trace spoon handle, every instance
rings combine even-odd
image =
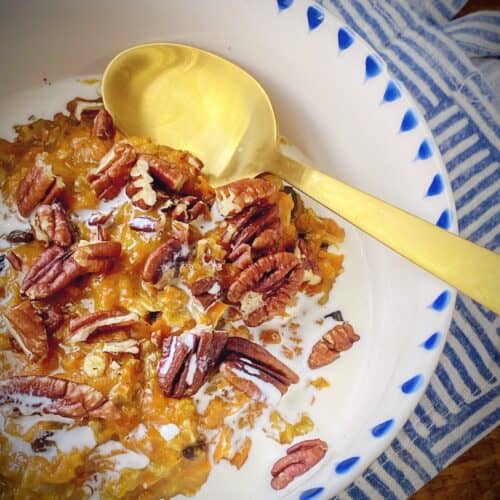
[[[274,173],[360,229],[395,251],[500,315],[500,255],[474,244],[411,214],[352,187],[313,168],[304,165],[284,155],[280,155],[280,160],[275,163]]]

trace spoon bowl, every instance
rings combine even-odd
[[[271,101],[260,84],[240,67],[219,56],[191,46],[169,43],[153,43],[130,48],[117,55],[109,64],[103,76],[102,93],[105,106],[112,116],[118,128],[128,136],[137,135],[149,137],[155,142],[189,150],[201,158],[205,165],[204,173],[214,186],[266,172],[275,174],[392,249],[494,311],[500,314],[500,256],[327,175],[312,167],[304,165],[280,153],[278,147],[279,132],[277,119]]]

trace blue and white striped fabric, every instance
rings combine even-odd
[[[500,90],[500,12],[480,12],[456,20],[452,19],[467,1],[463,0],[326,0],[320,3],[339,17],[371,44],[385,60],[392,74],[403,82],[418,103],[432,130],[446,165],[454,193],[461,235],[496,252],[500,250]],[[413,414],[392,444],[363,475],[337,497],[341,499],[406,498],[420,488],[458,456],[498,425],[500,418],[499,350],[500,324],[499,317],[466,297],[459,295],[448,339],[439,364],[426,392]]]

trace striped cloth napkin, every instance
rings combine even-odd
[[[324,0],[321,4],[336,15],[372,45],[385,60],[391,73],[403,82],[419,105],[432,130],[447,168],[457,207],[459,231],[462,236],[494,251],[500,250],[500,12],[478,12],[453,21],[454,17],[467,0]],[[452,323],[440,362],[424,396],[414,412],[390,447],[353,483],[339,495],[338,499],[399,499],[409,497],[456,458],[498,425],[500,418],[499,350],[500,326],[499,317],[463,295],[458,295]]]

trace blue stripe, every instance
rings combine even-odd
[[[352,5],[361,18],[373,29],[374,33],[378,38],[383,45],[387,45],[389,43],[390,39],[375,18],[369,14],[371,10],[366,9],[366,5],[362,5],[358,0],[350,0],[350,5]]]
[[[459,312],[467,323],[471,326],[475,337],[477,338],[492,357],[492,358],[497,365],[500,365],[500,356],[498,347],[498,343],[495,345],[483,328],[467,307],[461,296],[457,295],[456,307]]]
[[[415,414],[419,419],[422,424],[428,429],[432,427],[433,423],[431,419],[424,408],[420,402],[415,409]]]
[[[352,29],[363,38],[366,40],[369,40],[369,38],[364,30],[360,26],[353,17],[347,10],[345,7],[346,3],[341,0],[330,0],[330,2],[336,9]]]
[[[408,438],[421,452],[423,454],[434,464],[433,459],[433,455],[428,448],[428,439],[424,439],[416,430],[412,423],[411,419],[406,422],[403,428],[404,432]]]
[[[354,483],[353,483],[347,488],[347,492],[350,497],[355,500],[370,500],[370,498]],[[335,499],[340,498],[336,496],[332,498]]]
[[[498,233],[494,235],[492,239],[485,244],[485,247],[491,250],[496,251],[500,248],[500,233]]]
[[[497,426],[500,420],[500,409],[496,408],[488,415],[483,418],[477,425],[473,426],[464,434],[451,444],[439,455],[438,459],[444,468],[456,454],[461,450],[467,447],[468,444],[476,440],[478,436],[490,428],[493,428]]]
[[[473,232],[469,236],[469,240],[475,241],[483,237],[487,234],[492,231],[500,225],[500,212],[496,212],[492,217],[480,226]],[[500,245],[500,234],[497,232],[494,236],[493,240],[484,246],[489,249],[494,251],[498,249]]]
[[[454,178],[451,184],[453,191],[457,190],[470,179],[476,176],[489,167],[492,163],[492,159],[491,155],[487,155],[487,156],[465,171]],[[500,180],[500,168],[496,168],[492,173],[482,178],[479,183],[472,188],[457,199],[456,204],[462,207],[476,192],[488,187],[496,181]]]
[[[468,213],[462,216],[459,221],[459,226],[460,232],[464,230],[482,216],[484,212],[488,211],[492,206],[498,206],[500,203],[500,189],[494,192],[484,199],[478,204],[471,208]]]
[[[457,406],[461,406],[465,404],[464,400],[460,393],[456,390],[455,385],[450,378],[448,374],[441,364],[440,362],[436,369],[435,373],[439,379],[441,383],[446,390],[448,394]]]
[[[442,353],[446,356],[458,373],[463,382],[471,392],[471,395],[476,396],[481,392],[478,386],[472,378],[454,350],[451,346],[449,342],[447,342]]]
[[[427,472],[413,456],[402,445],[399,439],[397,438],[392,441],[391,447],[405,463],[415,472],[416,472],[423,482],[427,482],[432,478]]]
[[[390,489],[375,473],[371,472],[371,473],[364,475],[366,481],[378,492],[383,496],[384,500],[398,500],[394,493]],[[376,462],[380,463],[380,457]]]
[[[387,473],[392,477],[408,496],[412,494],[416,489],[401,470],[388,458],[386,453],[383,453],[379,460],[379,464],[382,459],[382,466]]]
[[[483,315],[483,317],[487,319],[488,321],[493,322],[497,316],[497,314],[491,311],[480,304],[476,303],[474,303],[475,308]],[[500,337],[500,332],[498,328],[497,333]]]
[[[440,416],[446,419],[449,413],[448,409],[441,399],[437,392],[435,390],[431,381],[427,388],[426,395],[432,404],[433,406],[433,410],[437,412]],[[426,412],[425,408],[422,409]]]
[[[500,396],[500,386],[498,386],[482,395],[463,407],[459,413],[455,414],[451,414],[447,425],[436,430],[433,434],[431,440],[431,446],[437,444],[441,439],[450,437],[450,430],[461,425],[472,415],[481,409],[499,396]],[[445,452],[443,452],[435,457],[436,464],[440,468],[447,464],[447,458]],[[455,443],[461,441],[462,436],[457,436]],[[496,419],[500,419],[500,414],[496,414]]]
[[[456,112],[437,125],[433,128],[433,132],[436,140],[439,140],[439,136],[446,131],[457,122],[464,118],[463,112],[457,110]],[[440,112],[435,114],[436,116],[446,110],[450,107],[449,102],[440,103],[440,105],[436,110]],[[433,116],[429,118],[435,118]]]
[[[455,321],[453,321],[450,330],[451,335],[457,339],[457,340],[462,346],[466,352],[470,360],[476,368],[478,372],[487,383],[493,383],[496,379],[490,370],[486,366],[483,360],[476,349]],[[497,353],[493,352],[491,354],[498,359]]]

